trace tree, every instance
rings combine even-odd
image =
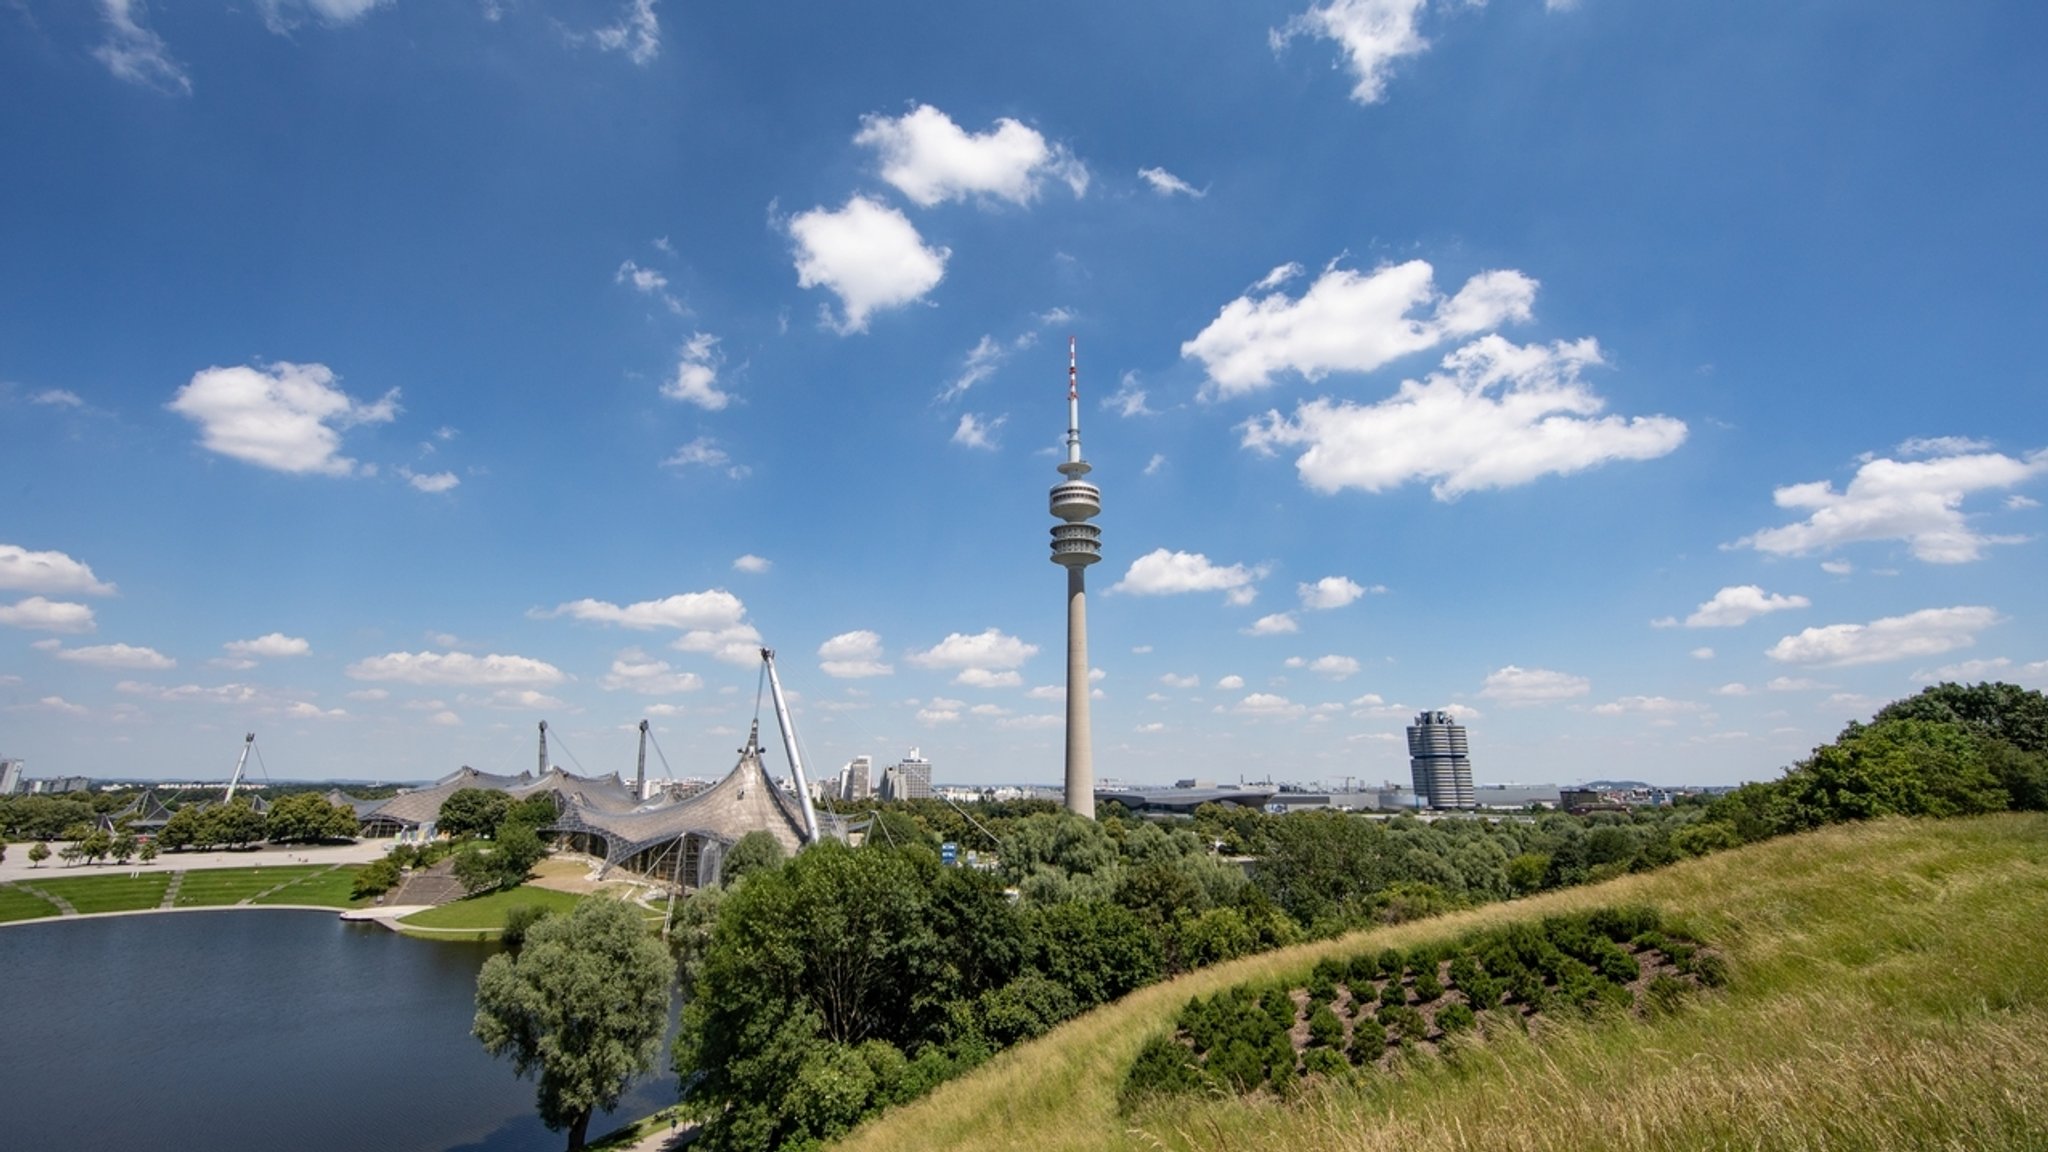
[[[138,839],[132,831],[125,829],[113,837],[110,848],[111,854],[118,864],[126,864],[133,858],[139,849]]]
[[[113,850],[113,837],[103,829],[93,829],[79,844],[83,855],[88,862],[96,864],[107,857]]]
[[[200,836],[205,830],[202,809],[189,805],[173,813],[159,833],[158,838],[164,845],[175,851],[200,843]]]
[[[464,844],[457,854],[453,871],[469,895],[497,889],[508,889],[523,883],[531,869],[545,854],[546,850],[531,827],[521,824],[501,825],[498,839],[489,845],[473,842]]]
[[[38,867],[49,858],[52,852],[47,842],[38,840],[28,851],[28,855],[32,868]]]
[[[141,862],[146,864],[155,860],[160,852],[155,839],[142,841],[138,850],[138,857]]]
[[[267,820],[264,815],[255,811],[249,803],[239,799],[231,803],[212,806],[205,810],[201,819],[203,829],[202,842],[208,844],[224,844],[239,847],[264,838]]]
[[[453,837],[470,836],[486,836],[495,832],[513,806],[513,798],[503,791],[463,787],[445,798],[436,821],[437,828]]]
[[[517,1076],[537,1076],[537,1103],[542,1121],[552,1131],[567,1129],[570,1152],[584,1148],[592,1112],[615,1106],[635,1076],[653,1069],[667,1021],[674,964],[662,945],[650,935],[639,913],[628,904],[604,898],[590,898],[566,916],[550,916],[530,926],[519,953],[494,955],[480,971],[473,1033],[493,1055],[511,1059]]]
[[[722,883],[730,885],[752,872],[779,867],[787,856],[780,842],[769,832],[759,829],[745,833],[725,856],[721,873]]]
[[[304,792],[282,797],[273,804],[268,815],[268,836],[274,842],[304,842],[353,838],[358,827],[353,808],[331,803],[318,793]]]

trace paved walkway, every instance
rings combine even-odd
[[[152,862],[64,865],[54,854],[67,842],[51,841],[53,856],[40,867],[33,867],[27,857],[31,843],[19,842],[7,844],[6,860],[0,862],[0,882],[48,878],[134,872],[171,872],[225,868],[241,868],[301,864],[341,864],[366,863],[384,857],[396,842],[390,839],[370,839],[347,844],[312,846],[284,845],[234,851],[163,852]]]

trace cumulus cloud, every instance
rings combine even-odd
[[[1183,675],[1168,673],[1159,678],[1161,683],[1166,686],[1179,689],[1190,689],[1198,687],[1200,683],[1200,676],[1192,674]]]
[[[1312,610],[1329,610],[1344,607],[1354,602],[1366,594],[1368,589],[1344,576],[1329,576],[1312,583],[1302,583],[1297,586],[1297,591],[1304,608]]]
[[[1914,673],[1913,680],[1926,683],[1947,682],[1969,683],[1978,681],[1993,680],[2031,685],[2048,683],[2048,660],[2036,661],[2021,665],[2006,657],[1971,660],[1943,666],[1930,671],[1922,670]]]
[[[287,636],[279,632],[273,632],[253,639],[232,641],[223,644],[223,648],[230,656],[254,659],[268,659],[287,658],[307,655],[311,652],[310,642],[303,638]]]
[[[1710,647],[1702,646],[1690,650],[1689,654],[1693,659],[1705,661],[1715,659],[1716,651]]]
[[[719,628],[698,629],[685,632],[669,646],[678,651],[709,655],[723,662],[743,666],[758,664],[761,658],[762,638],[753,625],[743,623]]]
[[[1626,714],[1665,715],[1697,712],[1702,709],[1698,704],[1659,696],[1636,695],[1623,697],[1613,701],[1594,706],[1591,711],[1595,714],[1608,716]]]
[[[1287,661],[1289,667],[1304,667],[1309,671],[1336,680],[1341,680],[1357,673],[1360,669],[1360,662],[1353,657],[1331,654],[1304,661],[1298,658]]]
[[[2048,450],[2038,450],[2020,459],[1993,452],[1970,451],[1915,460],[1871,459],[1863,463],[1844,491],[1836,491],[1831,481],[1816,481],[1777,488],[1772,495],[1777,507],[1810,513],[1805,520],[1756,532],[1734,544],[1775,555],[1801,555],[1862,541],[1906,540],[1916,558],[1929,563],[1966,563],[1980,559],[1987,545],[2016,542],[2017,537],[1985,535],[1972,528],[1961,506],[1972,493],[2010,488],[2048,471]],[[1981,446],[1967,440],[1953,446],[1975,450]]]
[[[1181,346],[1182,357],[1201,360],[1209,376],[1202,393],[1211,398],[1239,396],[1271,386],[1277,374],[1292,371],[1313,382],[1332,372],[1365,372],[1448,341],[1490,331],[1507,322],[1529,320],[1538,282],[1512,269],[1488,271],[1472,276],[1454,297],[1445,298],[1436,290],[1432,265],[1416,260],[1365,272],[1330,266],[1296,299],[1277,291],[1275,279],[1292,266],[1277,268],[1248,293],[1228,303],[1202,331]]]
[[[84,408],[85,401],[75,393],[65,389],[45,389],[28,396],[30,404],[68,408]]]
[[[1348,488],[1377,492],[1413,481],[1429,480],[1436,498],[1449,501],[1470,491],[1517,486],[1551,474],[1570,474],[1613,461],[1652,459],[1672,452],[1686,439],[1686,425],[1676,418],[1601,416],[1606,403],[1578,378],[1582,367],[1602,363],[1593,340],[1522,347],[1489,335],[1446,356],[1440,370],[1419,381],[1404,381],[1396,395],[1371,406],[1322,398],[1298,406],[1292,418],[1273,410],[1245,425],[1242,446],[1269,456],[1281,448],[1302,448],[1296,467],[1306,487],[1329,494]]]
[[[695,405],[708,411],[723,410],[731,401],[730,395],[717,389],[717,380],[722,358],[717,351],[718,338],[706,333],[698,332],[680,349],[678,365],[674,376],[662,385],[661,394],[665,397]]]
[[[1749,695],[1751,691],[1747,686],[1739,682],[1729,682],[1711,690],[1716,695],[1731,697],[1740,697]]]
[[[174,395],[167,408],[198,424],[203,448],[265,468],[289,473],[346,476],[358,472],[357,461],[339,454],[341,432],[354,426],[389,422],[396,418],[398,389],[391,390],[375,403],[360,402],[335,387],[336,375],[324,365],[278,362],[265,366],[210,367],[198,373]]]
[[[1551,670],[1507,665],[1487,676],[1479,694],[1483,698],[1496,699],[1513,706],[1556,702],[1586,695],[1590,690],[1590,681],[1584,677]]]
[[[1305,706],[1291,701],[1282,696],[1266,693],[1253,693],[1245,697],[1230,709],[1239,715],[1255,718],[1287,719],[1300,717],[1308,711]]]
[[[1019,687],[1023,684],[1021,674],[1015,670],[998,671],[982,668],[967,668],[958,673],[953,682],[964,686],[982,688],[998,688]]]
[[[643,630],[666,628],[679,629],[718,629],[739,625],[745,616],[744,602],[722,588],[704,591],[676,594],[657,600],[643,601],[625,605],[587,598],[562,604],[549,611],[535,610],[528,615],[538,618],[566,616],[573,619]]]
[[[1845,576],[1854,572],[1854,566],[1852,562],[1837,560],[1823,561],[1820,566],[1823,571],[1831,575],[1840,576]]]
[[[184,66],[174,59],[162,37],[147,26],[145,4],[140,0],[100,0],[101,13],[106,25],[106,39],[93,50],[93,55],[117,78],[162,92],[188,94],[193,90],[190,76]]]
[[[679,299],[669,291],[669,281],[666,275],[656,269],[647,268],[628,258],[615,272],[614,283],[630,285],[639,294],[661,301],[668,311],[677,316],[687,315],[687,310]]]
[[[13,544],[0,544],[0,589],[20,591],[98,595],[113,595],[117,591],[113,584],[100,581],[89,566],[60,551],[32,551]]]
[[[622,651],[611,663],[609,672],[600,683],[608,691],[625,691],[643,695],[658,696],[675,695],[701,690],[703,679],[694,673],[676,670],[666,662],[649,656],[637,648]]]
[[[1206,190],[1195,188],[1180,177],[1161,167],[1146,167],[1138,169],[1138,175],[1150,186],[1153,191],[1163,197],[1182,195],[1198,199],[1206,196]]]
[[[1122,374],[1117,390],[1104,398],[1101,402],[1102,408],[1114,411],[1123,417],[1148,416],[1158,413],[1147,404],[1148,392],[1139,386],[1140,377],[1136,371],[1127,371]]]
[[[1840,624],[1805,629],[1798,634],[1784,637],[1765,654],[1772,659],[1784,663],[1832,667],[1852,666],[1937,655],[1973,644],[1977,633],[2001,622],[1996,612],[1989,607],[1963,606],[1946,608],[1926,609],[1901,616],[1884,618],[1865,624]]]
[[[977,134],[965,131],[943,112],[929,105],[920,105],[899,118],[866,115],[853,142],[876,149],[883,179],[920,207],[930,207],[947,201],[976,198],[1028,205],[1037,197],[1044,179],[1049,176],[1067,184],[1077,198],[1085,194],[1090,179],[1085,166],[1061,145],[1049,144],[1039,132],[1013,119],[999,118],[993,131]]]
[[[176,660],[148,647],[133,646],[122,643],[66,648],[57,640],[42,640],[32,646],[61,660],[102,668],[130,670],[166,670],[176,666]]]
[[[1825,690],[1833,686],[1804,677],[1788,677],[1780,676],[1769,680],[1764,686],[1767,691],[1778,692],[1795,692]]]
[[[734,570],[750,574],[764,574],[771,570],[773,565],[771,560],[752,554],[744,554],[733,561],[732,566]]]
[[[885,676],[893,673],[893,667],[885,662],[881,637],[872,630],[856,630],[839,634],[825,641],[818,649],[821,670],[830,677],[847,679]]]
[[[1012,669],[1020,666],[1038,652],[1039,648],[991,627],[977,634],[952,633],[931,648],[910,654],[908,660],[915,666],[933,669]]]
[[[279,34],[287,34],[299,24],[298,12],[303,9],[328,26],[336,26],[355,22],[390,0],[257,0],[257,7],[263,13],[266,25],[272,31]]]
[[[628,0],[617,22],[593,31],[592,39],[602,51],[622,51],[635,65],[646,66],[659,56],[661,42],[660,26],[656,8],[657,0]]]
[[[1330,0],[1296,16],[1268,36],[1276,53],[1292,39],[1303,35],[1335,42],[1344,53],[1355,81],[1351,97],[1362,105],[1383,101],[1394,61],[1424,52],[1430,45],[1417,29],[1418,20],[1429,0]]]
[[[460,484],[459,478],[453,472],[417,473],[406,467],[400,467],[400,474],[412,487],[421,492],[429,494],[444,494],[452,490]]]
[[[972,413],[963,413],[951,438],[952,443],[975,449],[992,451],[999,447],[993,436],[1007,422],[1007,416],[999,416],[989,420]]]
[[[662,467],[680,469],[698,467],[724,471],[730,479],[744,479],[752,470],[746,465],[733,463],[731,456],[710,436],[701,436],[681,446],[669,457],[662,461]]]
[[[1133,561],[1123,578],[1108,591],[1138,595],[1167,595],[1222,590],[1232,604],[1247,603],[1255,594],[1254,583],[1266,573],[1264,566],[1251,567],[1241,564],[1225,566],[1214,564],[1203,554],[1159,548]]]
[[[316,704],[304,701],[298,701],[289,705],[284,711],[287,716],[296,719],[346,719],[350,714],[342,708],[322,709]]]
[[[2041,506],[2041,502],[2030,497],[2020,494],[2014,494],[2007,497],[2003,506],[2008,510],[2016,511],[2033,509]]]
[[[941,698],[932,698],[916,714],[916,719],[921,723],[928,725],[936,725],[958,721],[966,705],[964,701]]]
[[[1246,635],[1257,636],[1266,636],[1298,633],[1299,624],[1291,613],[1276,613],[1261,617],[1250,626],[1242,630]]]
[[[1757,617],[1776,612],[1811,607],[1810,599],[1800,595],[1784,595],[1769,593],[1757,585],[1725,586],[1682,621],[1687,628],[1710,628],[1737,627]],[[1652,622],[1659,627],[1668,627],[1678,622],[1673,618],[1667,617]]]
[[[0,605],[0,625],[25,629],[62,633],[86,633],[96,629],[95,614],[90,606],[69,602],[49,600],[41,596],[30,596],[11,605]]]
[[[789,223],[801,288],[824,288],[839,297],[843,315],[836,318],[827,311],[826,322],[842,335],[866,331],[871,314],[917,301],[937,286],[943,277],[951,249],[927,246],[907,217],[892,207],[857,194],[838,210],[815,208],[794,217]]]
[[[397,682],[423,686],[510,686],[559,683],[567,679],[560,669],[544,661],[517,655],[419,652],[396,652],[353,662],[345,669],[346,675],[356,680]]]

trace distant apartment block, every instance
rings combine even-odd
[[[22,783],[22,774],[25,766],[23,761],[18,759],[0,759],[0,795],[11,795],[20,790]]]
[[[884,770],[881,791],[884,800],[928,799],[933,796],[931,781],[932,763],[921,757],[919,748],[913,747],[906,758]]]
[[[1444,711],[1420,713],[1407,731],[1414,792],[1428,807],[1442,809],[1473,809],[1476,805],[1465,727],[1454,722],[1451,714]]]

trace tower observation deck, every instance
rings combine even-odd
[[[1065,805],[1071,812],[1094,819],[1094,783],[1086,626],[1085,568],[1101,560],[1100,528],[1088,522],[1101,513],[1100,489],[1083,479],[1092,469],[1082,456],[1079,422],[1077,355],[1075,341],[1070,337],[1067,456],[1058,468],[1064,479],[1050,490],[1049,505],[1052,515],[1062,522],[1051,528],[1051,560],[1067,570],[1067,689],[1065,769]]]

